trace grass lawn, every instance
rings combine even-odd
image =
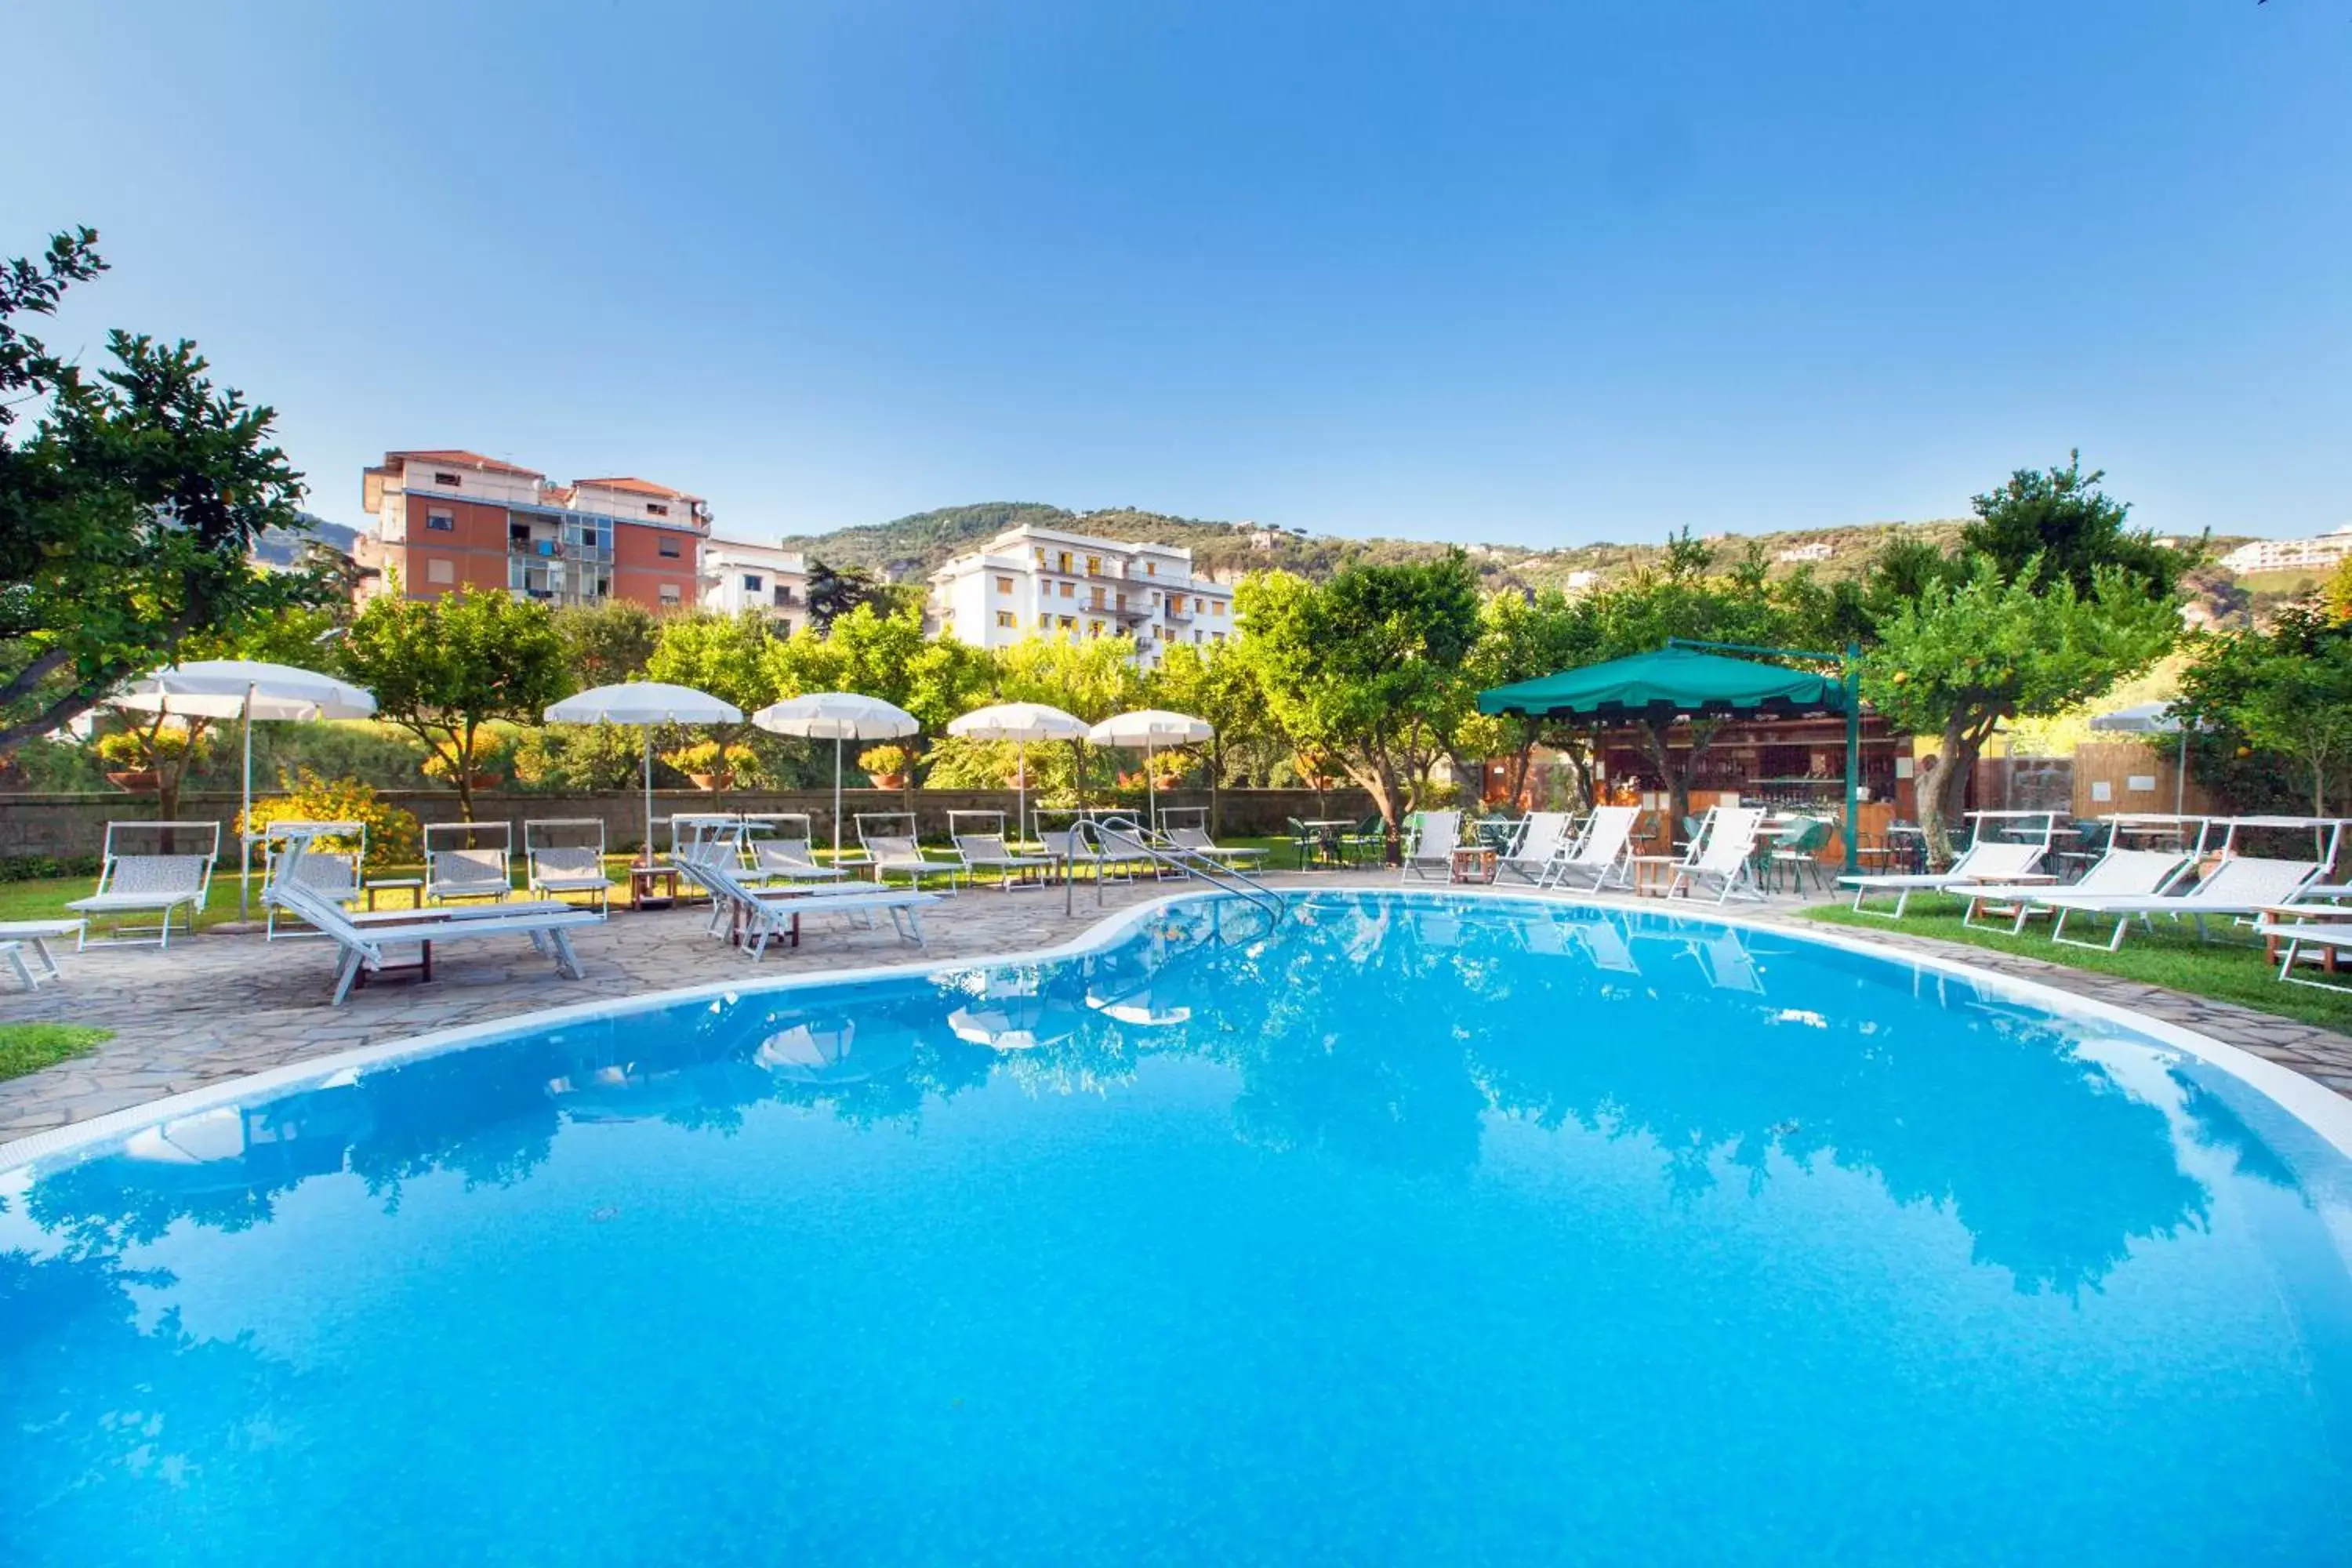
[[[0,1024],[0,1079],[15,1078],[73,1058],[87,1055],[113,1036],[112,1029],[50,1023]]]
[[[1803,910],[1804,917],[1867,932],[1902,931],[2136,980],[2294,1018],[2352,1035],[2352,994],[2340,994],[2279,982],[2275,966],[2264,961],[2262,947],[2241,931],[2210,944],[2199,942],[2193,927],[2160,921],[2153,932],[2135,926],[2117,953],[2059,945],[2049,939],[2047,919],[2031,922],[2024,935],[1971,930],[1961,925],[1962,900],[1938,896],[1915,899],[1899,923],[1854,913],[1845,905],[1819,906]]]

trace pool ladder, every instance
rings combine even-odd
[[[1102,905],[1103,867],[1111,859],[1143,859],[1200,879],[1253,906],[1267,916],[1270,929],[1280,924],[1286,908],[1280,895],[1247,874],[1202,852],[1160,840],[1154,831],[1129,816],[1115,816],[1079,821],[1074,830],[1090,839],[1097,857],[1097,893],[1098,909]]]

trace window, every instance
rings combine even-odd
[[[527,522],[517,521],[510,519],[509,527],[509,542],[510,545],[518,545],[528,546],[530,542],[531,533],[530,526]]]
[[[429,585],[445,586],[453,585],[455,582],[454,562],[446,558],[429,558],[426,563],[426,582]]]
[[[995,615],[995,624],[999,628],[1013,629],[1018,625],[1014,612],[1007,610],[998,610]]]
[[[1128,595],[1123,591],[1116,595],[1116,608],[1124,613],[1128,608]]]
[[[666,605],[676,605],[680,604],[682,599],[681,591],[678,585],[674,584],[663,584],[658,586],[657,595],[659,603]]]
[[[762,589],[762,577],[756,574],[745,574],[742,578],[742,585],[745,593],[759,594]]]
[[[1222,630],[1213,634],[1213,641],[1217,644],[1223,644],[1226,639],[1226,636]]]
[[[428,510],[425,524],[427,530],[438,531],[455,531],[454,513],[445,509],[433,509]]]
[[[1013,577],[1005,575],[999,575],[994,579],[996,591],[1001,594],[1011,595],[1014,590]]]
[[[1068,582],[1064,582],[1059,584],[1059,594],[1062,598],[1075,598],[1075,584]]]
[[[1075,617],[1067,616],[1062,616],[1057,618],[1057,624],[1058,629],[1066,631],[1075,629],[1076,624]]]
[[[1157,571],[1156,562],[1146,562],[1146,574],[1156,576]]]
[[[1216,601],[1212,603],[1212,615],[1222,617],[1226,612],[1226,604],[1223,601]]]
[[[1046,566],[1048,560],[1047,553],[1043,548],[1038,548],[1034,552],[1036,564],[1041,568]]]
[[[1087,570],[1089,574],[1100,575],[1102,572],[1101,557],[1091,554],[1086,557]]]
[[[1040,612],[1036,618],[1037,629],[1043,631],[1050,628],[1053,619],[1050,614]]]
[[[1102,634],[1104,627],[1104,623],[1098,620],[1089,620],[1087,624],[1087,634],[1089,637],[1099,637]]]
[[[583,531],[581,537],[581,542],[583,549],[590,552],[595,552],[599,546],[599,533],[594,528],[589,528]]]
[[[646,502],[646,507],[647,514],[652,516],[667,518],[669,514],[669,510],[667,504],[661,503]]]
[[[1197,645],[1204,642],[1204,633],[1196,628],[1192,633],[1193,642]]]
[[[788,637],[793,634],[793,622],[787,617],[777,617],[773,623],[777,629],[778,635]]]
[[[1073,571],[1073,557],[1070,552],[1061,552],[1058,556],[1058,563],[1059,570],[1066,574]]]
[[[677,559],[681,557],[680,542],[674,538],[665,537],[658,542],[657,552],[660,557],[667,559]]]
[[[436,471],[432,478],[436,488],[449,489],[461,489],[461,481],[458,475],[452,473]]]

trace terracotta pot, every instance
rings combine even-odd
[[[688,773],[689,780],[697,788],[708,792],[715,793],[722,788],[726,781],[725,775],[713,773]]]
[[[882,790],[899,790],[904,788],[907,781],[904,774],[870,773],[869,778],[873,787]]]
[[[137,794],[153,794],[160,790],[160,772],[151,769],[107,773],[105,776],[110,784],[126,792]]]
[[[471,775],[468,781],[469,793],[480,793],[494,790],[499,782],[498,775],[487,773]]]

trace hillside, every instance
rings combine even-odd
[[[1148,541],[1190,548],[1199,567],[1227,582],[1254,570],[1285,569],[1319,579],[1353,562],[1397,562],[1433,558],[1450,547],[1436,542],[1307,534],[1261,525],[1189,519],[1127,508],[1077,513],[1043,503],[1002,502],[939,509],[877,524],[786,538],[781,542],[836,567],[857,566],[882,571],[896,581],[918,580],[950,556],[973,549],[1000,531],[1025,523],[1130,541]],[[1578,572],[1595,572],[1603,580],[1622,574],[1662,554],[1664,541],[1643,543],[1599,542],[1547,551],[1504,545],[1468,545],[1473,563],[1492,586],[1566,584]],[[1958,538],[1958,521],[1886,523],[1746,535],[1716,535],[1717,551],[1727,560],[1755,544],[1770,559],[1785,552],[1826,544],[1828,556],[1807,563],[1825,580],[1857,574],[1898,530],[1948,544]],[[1775,563],[1775,571],[1794,570],[1795,563]]]

